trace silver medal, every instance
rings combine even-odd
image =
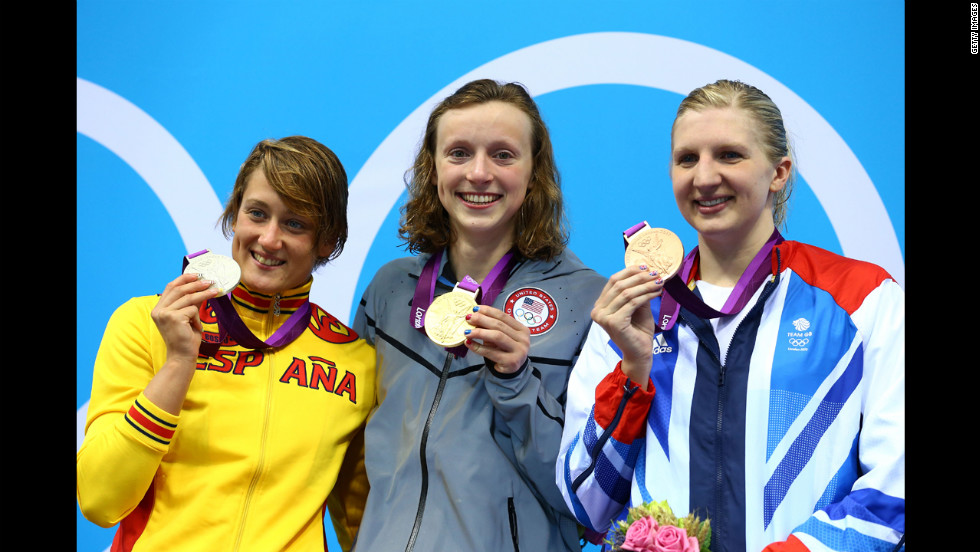
[[[211,287],[219,291],[219,297],[228,293],[237,286],[241,278],[241,268],[235,260],[229,257],[205,251],[206,252],[189,259],[183,274],[193,273],[197,274],[202,278],[213,282]]]

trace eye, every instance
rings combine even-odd
[[[246,215],[254,219],[260,219],[265,217],[265,213],[259,209],[255,208],[246,208],[244,211]]]
[[[498,159],[506,161],[512,160],[516,158],[514,154],[508,151],[501,151],[495,154],[495,156]]]
[[[307,223],[303,221],[294,219],[290,219],[285,222],[285,226],[290,230],[294,232],[301,232],[305,231],[308,227]]]
[[[734,151],[726,151],[722,153],[721,158],[725,160],[738,160],[743,158],[743,155],[741,153]]]
[[[692,153],[683,153],[676,156],[675,160],[676,159],[675,163],[682,166],[689,166],[694,164],[697,160],[697,156]]]
[[[466,151],[460,148],[454,148],[448,152],[448,157],[455,159],[464,159],[469,155]]]

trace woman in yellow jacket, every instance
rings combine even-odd
[[[314,269],[339,255],[347,238],[347,174],[332,151],[310,138],[296,136],[257,143],[241,168],[221,221],[225,234],[232,237],[232,257],[241,271],[240,283],[228,290],[194,271],[201,254],[188,255],[183,264],[192,266],[157,295],[133,298],[117,309],[108,325],[96,360],[85,437],[77,456],[77,498],[84,517],[105,528],[119,523],[111,550],[254,550],[258,551],[326,549],[323,518],[328,508],[342,549],[349,550],[360,521],[368,485],[363,470],[363,424],[375,401],[374,351],[349,328],[308,300]]]

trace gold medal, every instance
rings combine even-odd
[[[645,265],[652,271],[656,271],[661,278],[666,280],[673,276],[680,267],[684,256],[683,246],[678,236],[669,230],[661,228],[652,228],[644,221],[641,225],[637,225],[623,234],[627,244],[625,255],[625,263],[626,267]]]
[[[426,311],[424,325],[426,333],[433,342],[443,347],[451,348],[461,345],[466,339],[465,330],[475,328],[465,319],[466,315],[472,313],[477,304],[474,295],[457,289],[437,297]]]

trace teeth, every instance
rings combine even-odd
[[[273,259],[267,258],[263,256],[258,253],[253,252],[252,256],[260,263],[267,266],[278,266],[285,263],[284,261]]]
[[[708,207],[716,205],[722,203],[728,199],[726,198],[719,198],[711,200],[702,200],[697,202],[703,206],[708,206]]]
[[[492,194],[460,194],[461,198],[465,201],[471,203],[477,204],[481,204],[490,203],[497,200],[496,199],[500,196]]]

